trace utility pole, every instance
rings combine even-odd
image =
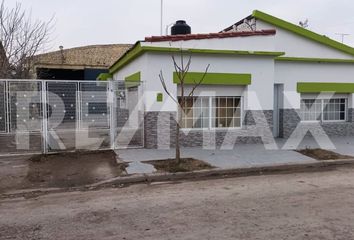
[[[160,17],[161,15],[160,22],[160,34],[162,37],[163,33],[163,0],[161,0],[161,13]]]
[[[343,33],[337,33],[335,34],[341,36],[341,42],[344,43],[344,39],[345,37],[350,35],[351,34]]]

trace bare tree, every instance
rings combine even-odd
[[[8,63],[5,51],[3,46],[0,40],[0,78],[5,78],[6,76],[2,70],[6,69],[8,67]]]
[[[9,8],[5,6],[5,0],[2,0],[0,7],[0,40],[2,44],[6,58],[4,61],[0,61],[1,65],[0,73],[3,77],[10,78],[31,78],[31,69],[33,65],[34,56],[44,49],[45,45],[49,42],[49,38],[52,28],[53,18],[46,22],[38,20],[33,21],[31,14],[22,9],[21,4],[17,3],[14,8]]]
[[[178,165],[181,161],[180,148],[180,131],[183,115],[186,114],[185,109],[185,102],[188,97],[193,97],[195,91],[202,83],[209,69],[210,64],[208,64],[202,76],[199,80],[192,80],[194,81],[193,85],[188,83],[189,86],[192,86],[190,92],[186,93],[185,85],[187,85],[186,80],[186,77],[189,71],[192,61],[192,57],[190,54],[186,62],[183,50],[181,48],[180,53],[180,58],[178,62],[173,54],[172,59],[175,71],[177,75],[178,80],[177,87],[177,92],[180,92],[180,97],[174,96],[171,94],[166,84],[165,79],[163,75],[163,71],[161,70],[159,75],[160,81],[166,94],[175,102],[178,108],[176,123],[176,135],[175,144],[176,152],[175,159]]]

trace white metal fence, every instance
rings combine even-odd
[[[140,82],[114,81],[105,82],[91,81],[22,80],[0,80],[0,154],[43,153],[84,149],[96,150],[101,149],[110,149],[136,147],[143,147],[143,117],[142,90]]]

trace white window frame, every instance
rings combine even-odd
[[[208,125],[209,123],[209,127],[201,128],[185,128],[181,127],[182,130],[206,130],[210,129],[210,115],[211,117],[210,109],[211,111],[210,106],[210,97],[208,96],[193,96],[193,97],[189,97],[191,98],[195,97],[198,98],[203,98],[208,99],[209,103],[208,101],[209,107],[209,117],[208,115],[209,120]],[[194,125],[197,119],[196,120],[193,116],[192,121],[193,119],[193,125]],[[194,103],[193,101],[193,106],[192,105],[191,112],[192,110],[194,115],[194,107],[193,109]],[[180,114],[180,110],[178,109],[177,116],[179,116],[178,114]],[[182,122],[184,120],[185,122],[185,119],[182,118]],[[184,97],[187,98],[188,98],[188,97]]]
[[[209,125],[211,130],[219,130],[236,129],[242,129],[243,125],[243,98],[240,96],[212,96],[211,98],[210,96],[209,103],[210,112],[209,115]],[[212,102],[214,98],[239,98],[240,100],[240,126],[238,127],[212,127]],[[216,120],[216,117],[215,118]]]
[[[334,122],[332,123],[339,122],[347,122],[348,120],[348,99],[346,98],[331,98],[334,99],[341,99],[339,100],[344,99],[345,101],[345,108],[344,112],[345,116],[344,115],[344,120],[325,120],[324,117],[324,100],[332,100],[330,99],[322,99],[322,117],[321,121],[325,123],[329,123]]]
[[[185,128],[181,127],[181,130],[184,131],[190,131],[211,130],[215,131],[222,130],[220,131],[229,130],[238,130],[243,128],[243,118],[244,114],[243,97],[241,96],[194,96],[197,98],[208,98],[209,102],[209,127],[203,128]],[[240,100],[240,126],[238,127],[212,127],[212,118],[213,120],[212,113],[212,102],[214,98],[239,98]],[[177,116],[179,116],[180,112],[180,110],[177,111]],[[195,122],[194,120],[193,125]],[[193,112],[193,107],[192,110]]]
[[[307,98],[305,99],[301,99],[300,102],[300,108],[301,114],[300,119],[301,117],[301,122],[308,123],[314,123],[321,122],[323,117],[323,103],[322,99],[315,99],[311,98]],[[304,117],[303,113],[304,114],[301,109],[302,101],[304,100],[320,100],[321,102],[321,120],[303,120],[304,118],[302,117]]]
[[[348,98],[340,97],[335,97],[331,98],[323,98],[319,99],[313,98],[302,98],[300,101],[301,121],[303,123],[314,123],[318,122],[327,123],[336,123],[347,122],[348,120]],[[324,110],[325,106],[324,101],[327,100],[333,100],[335,99],[344,99],[345,101],[345,112],[344,110],[345,115],[344,120],[325,120],[324,117]],[[303,113],[301,110],[301,104],[303,100],[320,100],[321,102],[321,119],[319,120],[303,120]]]

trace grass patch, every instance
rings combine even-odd
[[[171,173],[184,172],[188,172],[215,168],[215,167],[205,162],[191,158],[183,158],[179,163],[174,159],[157,160],[147,161],[143,162],[145,163],[152,164],[158,172],[167,172]]]
[[[298,152],[306,156],[313,158],[317,160],[339,160],[348,159],[352,159],[354,158],[353,156],[343,155],[336,153],[332,151],[321,149],[304,149],[302,150],[295,150]]]

